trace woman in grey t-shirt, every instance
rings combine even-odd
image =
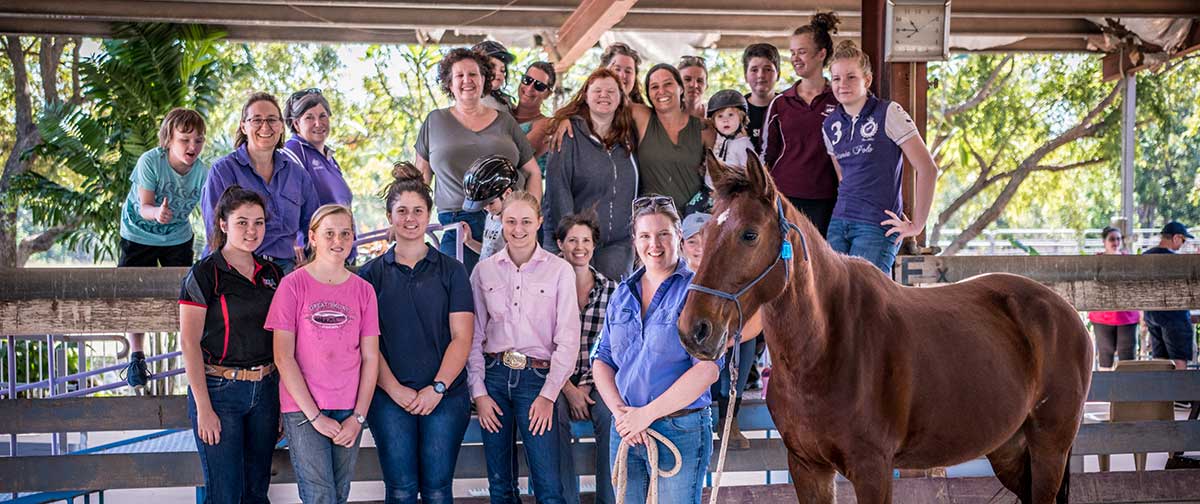
[[[491,62],[481,54],[462,48],[452,50],[438,65],[438,78],[441,89],[455,100],[451,107],[431,111],[423,123],[416,142],[417,166],[434,188],[434,198],[439,222],[444,225],[467,221],[476,240],[481,239],[485,214],[481,211],[463,211],[464,195],[462,177],[475,160],[483,156],[497,154],[509,159],[525,173],[525,189],[540,200],[542,187],[540,170],[533,158],[533,151],[516,121],[508,114],[502,114],[483,105],[481,100],[490,90]],[[454,256],[457,229],[446,229],[439,248],[442,252]],[[473,251],[464,250],[464,263],[470,272],[479,258]]]

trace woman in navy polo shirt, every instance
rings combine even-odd
[[[212,167],[202,194],[202,211],[209,236],[213,233],[213,211],[220,196],[228,186],[236,184],[259,194],[267,204],[266,214],[270,216],[261,244],[256,252],[280,266],[286,272],[290,272],[303,254],[298,244],[307,241],[307,231],[312,215],[319,206],[317,193],[311,178],[296,156],[283,148],[284,121],[276,98],[269,93],[258,92],[251,95],[243,106],[240,123],[235,135],[236,150],[215,162]]]
[[[626,502],[645,502],[650,485],[657,485],[660,502],[699,504],[704,480],[712,450],[712,428],[710,387],[717,379],[724,360],[700,361],[690,356],[680,343],[676,322],[684,304],[693,273],[679,255],[681,235],[679,216],[670,196],[650,195],[636,199],[633,206],[634,248],[643,266],[620,283],[609,302],[606,321],[594,354],[592,370],[596,388],[613,415],[610,460],[614,462],[621,443],[628,443]],[[646,434],[647,428],[652,428],[672,441],[680,451],[680,472],[673,477],[651,481],[646,442],[658,442],[658,467],[675,467],[673,455],[666,447]],[[648,304],[643,302],[646,295],[652,295]]]
[[[378,451],[386,488],[385,503],[416,503],[419,495],[424,503],[452,503],[453,472],[470,415],[470,401],[464,369],[473,336],[474,304],[465,266],[423,241],[433,202],[429,187],[424,183],[419,169],[408,163],[396,164],[386,198],[387,214],[395,244],[390,250],[361,267],[358,274],[374,287],[380,308],[381,348],[384,365],[380,366],[375,398],[371,403],[368,418]]]
[[[182,350],[188,385],[188,406],[205,480],[205,503],[268,502],[271,462],[280,421],[279,376],[273,363],[272,333],[262,328],[276,289],[284,273],[265,258],[253,254],[265,235],[265,204],[258,194],[235,185],[225,190],[213,210],[215,220],[208,240],[214,251],[191,268],[183,283],[179,299]]]

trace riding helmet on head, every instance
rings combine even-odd
[[[748,113],[748,105],[744,96],[737,91],[730,89],[725,89],[714,94],[708,101],[706,116],[711,117],[718,111],[724,108],[735,107],[741,109],[744,113]]]
[[[481,209],[494,199],[503,195],[506,190],[515,186],[518,182],[518,171],[509,160],[499,155],[489,155],[477,159],[463,176],[463,182],[465,197],[463,204],[463,211],[477,211]]]
[[[497,58],[507,66],[511,64],[515,61],[515,55],[508,51],[504,45],[498,42],[490,40],[486,40],[475,45],[471,49],[475,51],[485,55],[485,56]]]

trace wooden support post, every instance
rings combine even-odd
[[[886,0],[862,0],[862,50],[869,56],[874,77],[871,90],[875,95],[881,98],[890,98],[890,73],[887,64],[883,61],[886,6]]]
[[[565,73],[578,58],[598,41],[600,36],[621,21],[638,0],[583,0],[557,31],[557,38],[552,49],[548,53],[554,58],[555,70],[560,74]]]
[[[897,103],[910,114],[920,133],[921,137],[925,138],[927,122],[927,64],[923,62],[889,64],[890,72],[888,79],[891,83],[890,87],[891,95],[889,99]],[[903,168],[901,193],[904,213],[911,217],[913,213],[915,178],[915,171],[906,158]],[[917,255],[921,248],[926,246],[926,234],[922,233],[915,238],[905,239],[900,251],[901,255]]]

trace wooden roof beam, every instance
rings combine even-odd
[[[1200,17],[1200,1],[1194,0],[1075,0],[1063,1],[1041,0],[954,0],[952,6],[952,17],[973,17],[1006,16],[1040,18],[1054,17],[1061,18],[1104,17]]]
[[[587,50],[596,44],[602,34],[612,28],[621,21],[638,0],[583,0],[579,7],[572,13],[557,31],[557,39],[552,50],[548,51],[555,59],[555,70],[560,73],[566,72]]]
[[[1122,67],[1125,75],[1130,75],[1153,66],[1153,64],[1145,61],[1133,62],[1129,53],[1124,50],[1120,52],[1107,54],[1102,60],[1102,75],[1104,81],[1110,81],[1122,78]],[[1200,22],[1193,22],[1191,29],[1180,50],[1170,55],[1170,59],[1177,58],[1196,51],[1200,51]]]

